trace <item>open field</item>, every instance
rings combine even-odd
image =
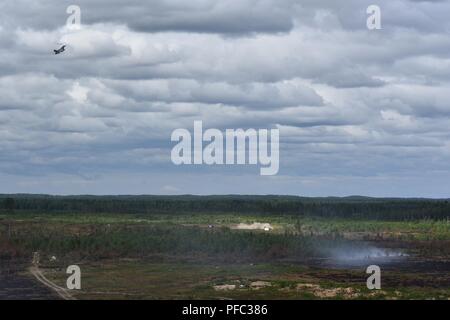
[[[40,252],[40,268],[48,279],[64,288],[67,276],[64,269],[69,265],[76,264],[82,268],[82,290],[72,292],[75,297],[81,299],[444,299],[450,298],[450,222],[446,219],[420,219],[400,221],[343,218],[305,217],[288,214],[284,215],[248,214],[192,214],[48,213],[13,212],[0,214],[0,259],[11,267],[17,260],[17,274],[28,281],[32,279],[26,271],[24,260],[30,262],[34,252]],[[367,290],[365,267],[377,263],[382,269],[382,290],[374,291]],[[270,230],[252,229],[252,223],[270,224]],[[43,297],[47,298],[53,294],[47,292]],[[43,287],[37,286],[37,295]]]

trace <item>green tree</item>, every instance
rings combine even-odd
[[[4,201],[4,206],[5,210],[7,210],[9,212],[14,212],[15,208],[15,200],[12,198],[6,198]]]

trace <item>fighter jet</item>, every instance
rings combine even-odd
[[[59,54],[65,51],[66,44],[65,46],[64,44],[60,49],[54,50],[53,50],[55,55]]]

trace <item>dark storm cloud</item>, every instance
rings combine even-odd
[[[83,18],[83,23],[88,24],[103,23],[107,22],[126,25],[137,31],[148,32],[173,31],[209,33],[238,34],[243,34],[263,32],[273,33],[290,31],[293,27],[293,18],[292,11],[295,1],[290,0],[281,2],[274,0],[230,0],[226,1],[210,0],[206,1],[202,0],[183,1],[163,0],[142,1],[138,0],[80,0],[76,2],[55,0],[42,2],[31,2],[25,0],[9,1],[3,4],[3,14],[5,21],[13,25],[19,25],[14,16],[20,16],[20,26],[41,29],[53,29],[63,24],[66,18],[65,11],[69,5],[76,4],[82,8]]]
[[[81,7],[83,24],[109,23],[126,25],[133,30],[143,32],[166,32],[170,31],[183,32],[215,33],[227,35],[245,35],[263,33],[283,33],[291,31],[295,24],[314,25],[318,28],[328,28],[330,24],[337,24],[347,29],[365,29],[366,9],[369,5],[375,4],[383,8],[384,27],[401,27],[438,32],[448,31],[449,23],[446,18],[450,5],[448,1],[381,0],[376,3],[370,0],[331,1],[327,0],[304,0],[300,1],[288,0],[281,1],[271,0],[194,0],[190,1],[164,0],[143,1],[139,0],[80,0],[75,3],[65,0],[34,1],[20,0],[4,0],[0,8],[2,20],[6,25],[37,29],[54,29],[64,24],[67,17],[65,10],[71,3]]]

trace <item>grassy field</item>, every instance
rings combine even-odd
[[[212,224],[216,226],[228,227],[241,223],[251,223],[256,221],[271,224],[277,232],[291,232],[332,234],[337,233],[343,235],[347,232],[351,233],[386,234],[386,237],[416,240],[450,240],[450,220],[445,219],[439,220],[430,220],[389,221],[336,218],[300,218],[296,216],[284,215],[249,215],[241,216],[234,214],[216,214],[212,215],[200,214],[169,214],[140,215],[134,214],[71,214],[67,213],[61,214],[43,214],[17,213],[13,215],[0,214],[0,220],[3,226],[11,219],[15,222],[52,224],[56,225],[60,224],[89,225],[140,224],[158,224],[191,225],[203,226]]]
[[[15,213],[0,215],[0,260],[5,261],[30,261],[34,252],[40,252],[41,268],[49,279],[63,287],[66,279],[65,269],[68,265],[77,264],[82,268],[82,290],[73,293],[80,299],[389,299],[450,299],[450,222],[446,220],[381,221],[377,220],[299,217],[292,215],[180,214],[57,214]],[[382,290],[371,291],[366,288],[366,266],[379,263],[382,267]],[[255,222],[271,224],[272,230],[236,230],[238,223],[251,224]],[[22,275],[28,276],[24,270],[19,270]],[[389,255],[396,253],[394,259]]]
[[[309,267],[296,264],[213,264],[201,264],[176,260],[162,262],[134,260],[118,260],[89,264],[79,266],[83,269],[82,291],[75,291],[75,296],[82,299],[430,299],[428,298],[445,299],[450,298],[448,288],[434,288],[435,281],[428,276],[421,284],[414,282],[417,275],[413,273],[398,273],[390,271],[384,275],[384,289],[375,291],[368,290],[365,285],[365,275],[358,270],[337,270]],[[66,276],[63,269],[53,267],[46,271],[47,276],[59,285],[64,286]]]

